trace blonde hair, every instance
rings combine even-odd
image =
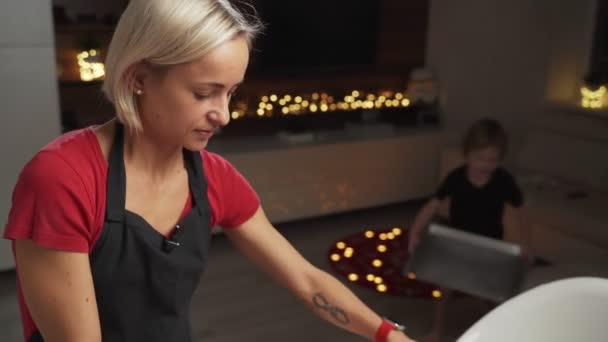
[[[482,118],[474,123],[468,130],[463,139],[462,147],[464,156],[468,155],[471,151],[481,149],[488,147],[493,147],[498,148],[501,158],[505,158],[508,150],[508,134],[498,120],[487,118]]]
[[[107,53],[105,64],[106,74],[102,90],[115,108],[117,117],[128,129],[139,132],[143,130],[138,109],[136,96],[125,74],[130,67],[139,62],[145,62],[150,65],[163,67],[190,62],[204,56],[216,47],[240,34],[244,34],[250,45],[258,32],[263,28],[256,15],[246,15],[238,10],[227,0],[130,0],[129,4],[119,20]]]

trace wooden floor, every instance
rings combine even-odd
[[[365,341],[358,337],[342,331],[319,319],[300,304],[285,290],[277,286],[265,275],[260,272],[238,253],[222,235],[214,236],[209,267],[198,290],[193,303],[193,318],[194,332],[197,341],[212,342],[271,342],[288,341],[292,342],[325,341]],[[278,229],[287,237],[306,258],[319,267],[329,271],[326,254],[331,243],[348,234],[375,227],[407,226],[412,220],[414,214],[419,205],[415,203],[402,204],[327,217],[278,225]],[[367,289],[358,288],[346,283],[361,298],[380,314],[388,316],[407,325],[410,335],[417,338],[429,331],[433,313],[433,303],[429,300],[384,296]],[[15,277],[13,272],[0,273],[0,342],[23,342],[16,300]],[[457,336],[484,314],[484,307],[476,302],[459,298],[448,310],[448,335]]]

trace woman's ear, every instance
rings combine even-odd
[[[148,68],[144,62],[137,62],[128,67],[126,71],[124,76],[131,91],[139,95],[143,93],[145,86],[145,82],[149,75],[149,71]]]

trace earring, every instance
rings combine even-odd
[[[144,92],[140,89],[136,89],[135,92],[137,95],[142,95],[143,93]]]

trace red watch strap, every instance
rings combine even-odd
[[[383,320],[380,326],[378,327],[375,338],[375,342],[387,342],[387,338],[390,332],[395,329],[394,325],[386,320]]]

